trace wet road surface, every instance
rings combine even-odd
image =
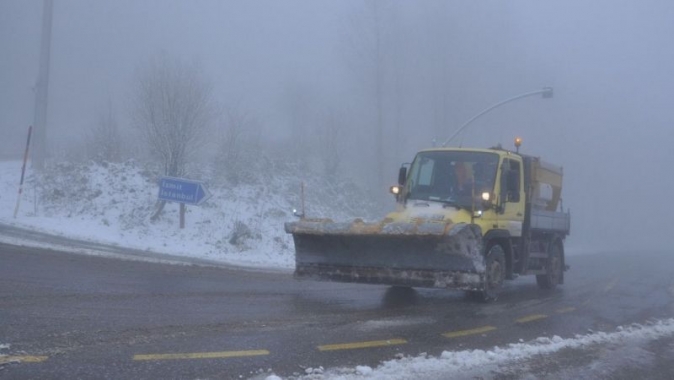
[[[122,260],[0,245],[0,344],[10,344],[0,354],[11,355],[13,363],[0,362],[0,378],[132,378],[137,379],[200,378],[245,379],[270,369],[282,376],[304,373],[305,368],[363,365],[374,366],[399,354],[415,356],[421,353],[439,355],[442,351],[485,348],[552,335],[568,337],[593,331],[613,331],[616,326],[674,317],[674,255],[667,253],[637,252],[611,252],[567,257],[566,284],[554,291],[539,291],[533,277],[523,277],[508,283],[497,303],[483,304],[466,299],[462,293],[442,290],[395,288],[380,286],[295,281],[289,274],[255,272],[194,265],[170,265]],[[667,372],[673,366],[663,359],[653,371]],[[578,357],[566,360],[571,368],[584,365]],[[663,353],[669,352],[671,341],[662,340]]]

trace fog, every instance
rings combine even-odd
[[[294,149],[300,121],[308,131],[324,122],[326,114],[337,113],[346,138],[344,145],[345,169],[357,179],[373,177],[375,144],[369,130],[377,120],[373,81],[371,31],[376,19],[380,38],[383,122],[386,165],[384,179],[394,183],[398,164],[411,160],[415,151],[447,138],[464,122],[486,107],[518,94],[553,86],[553,99],[529,97],[502,106],[476,120],[457,141],[466,146],[487,147],[500,143],[509,148],[515,135],[523,138],[522,151],[565,167],[564,205],[572,212],[572,231],[567,246],[583,251],[617,249],[663,249],[669,246],[663,227],[671,217],[667,194],[674,184],[669,166],[674,160],[674,109],[670,95],[674,85],[674,4],[670,1],[425,1],[421,2],[305,1],[108,1],[73,0],[54,2],[47,135],[51,153],[75,148],[109,102],[114,106],[122,125],[128,124],[129,101],[137,68],[160,52],[198,64],[223,106],[238,105],[258,119],[265,137]],[[0,3],[0,157],[21,155],[28,125],[33,124],[34,87],[38,71],[42,1],[4,0]]]

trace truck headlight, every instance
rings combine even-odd
[[[400,186],[396,185],[390,187],[390,192],[395,195],[396,195],[400,194],[401,190]]]
[[[484,201],[489,201],[490,199],[490,193],[488,192],[483,192],[481,196]]]

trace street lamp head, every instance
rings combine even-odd
[[[553,88],[551,87],[545,87],[543,88],[542,97],[545,98],[552,98],[553,96]]]

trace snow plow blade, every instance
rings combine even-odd
[[[340,223],[304,220],[285,224],[285,231],[293,235],[296,253],[296,268],[294,274],[296,278],[329,281],[472,290],[481,290],[485,273],[481,228],[475,224],[403,223],[365,223],[358,221],[351,223]]]

